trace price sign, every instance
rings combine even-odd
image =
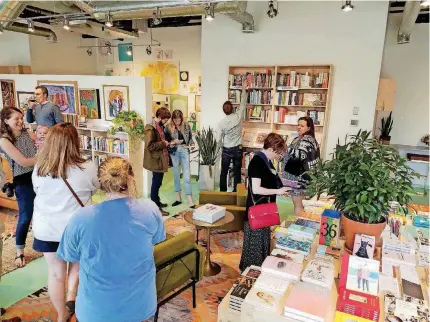
[[[319,244],[329,246],[336,247],[338,242],[340,230],[340,212],[333,210],[326,209],[322,214],[321,219],[320,225]]]

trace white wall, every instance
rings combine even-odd
[[[5,31],[4,34],[0,35],[0,66],[26,65],[31,65],[30,53],[29,44],[29,37],[27,34]]]
[[[279,14],[274,20],[267,17],[267,2],[248,2],[248,10],[256,19],[257,31],[253,34],[243,34],[239,24],[222,15],[218,15],[212,22],[203,22],[202,37],[202,126],[216,126],[223,116],[221,107],[228,95],[228,65],[269,65],[332,64],[334,68],[332,80],[333,91],[327,141],[326,156],[331,152],[335,145],[338,137],[342,138],[348,133],[354,133],[359,129],[350,126],[350,121],[353,117],[353,107],[357,105],[360,109],[359,118],[359,128],[372,130],[374,114],[383,49],[388,8],[388,2],[357,2],[355,10],[347,13],[340,10],[341,1],[297,1],[279,2]]]
[[[401,20],[401,16],[391,16],[388,21],[387,32],[381,71],[381,77],[396,79],[396,92],[393,115],[394,119],[393,129],[391,135],[391,143],[410,145],[424,145],[419,141],[423,135],[429,133],[429,24],[415,24],[414,28],[411,35],[411,43],[399,45],[396,40],[397,33]],[[380,126],[380,122],[379,117],[377,125]]]
[[[152,96],[151,89],[151,79],[141,77],[105,76],[69,75],[34,75],[0,74],[0,79],[11,79],[15,81],[16,91],[33,91],[39,80],[62,81],[77,81],[78,85],[78,88],[90,88],[99,89],[101,109],[101,120],[97,120],[95,125],[104,126],[109,125],[110,122],[103,121],[105,113],[104,112],[103,85],[123,85],[129,87],[129,91],[130,109],[136,111],[146,120],[146,113],[147,109],[151,110],[151,105],[147,106],[152,102],[147,98]],[[149,176],[146,170],[144,172],[143,191],[146,196],[149,190]],[[140,163],[141,161],[143,168],[143,154]]]
[[[81,34],[56,29],[55,32],[57,34],[58,42],[54,44],[48,43],[44,37],[30,36],[30,45],[32,72],[34,74],[76,75],[97,75],[97,63],[96,54],[88,56],[85,48],[77,48],[81,45],[90,45],[95,40],[89,39],[81,39]]]

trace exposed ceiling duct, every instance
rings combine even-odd
[[[411,33],[414,27],[416,21],[421,9],[420,2],[418,1],[408,1],[405,6],[405,7],[400,25],[397,36],[397,44],[404,44],[410,42]]]
[[[25,8],[25,4],[21,2],[17,1],[10,1],[8,2],[0,3],[0,21],[3,21],[2,25],[6,30],[13,22],[9,21],[16,18],[22,13],[22,12]]]
[[[214,12],[224,14],[236,21],[242,24],[244,32],[252,32],[254,29],[254,21],[253,16],[246,11],[247,5],[247,1],[195,1],[185,0],[181,1],[135,1],[131,2],[117,1],[98,1],[92,2],[93,6],[76,0],[74,4],[86,12],[94,15],[97,20],[105,20],[107,14],[111,14],[114,20],[149,19],[153,17],[154,8],[159,8],[162,17],[196,16],[205,14],[205,8],[209,2],[214,5]]]
[[[57,42],[57,37],[55,33],[50,29],[37,26],[34,27],[34,31],[33,32],[28,30],[28,24],[14,23],[13,24],[4,29],[11,31],[28,34],[30,35],[41,36],[46,37],[48,42],[54,43]]]

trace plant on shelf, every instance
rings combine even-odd
[[[407,160],[399,155],[394,148],[380,143],[371,137],[370,132],[360,130],[356,135],[347,136],[343,145],[338,141],[331,160],[321,162],[313,169],[309,173],[311,180],[308,186],[308,193],[312,196],[320,196],[323,192],[335,198],[334,207],[343,213],[342,219],[346,240],[346,249],[352,249],[356,232],[374,236],[380,241],[380,235],[386,224],[389,208],[389,202],[395,201],[404,206],[411,200],[410,192],[412,191],[412,179],[420,176],[407,165]]]
[[[381,143],[385,144],[389,144],[391,139],[391,138],[390,134],[393,126],[393,122],[392,113],[391,111],[389,115],[386,119],[384,116],[381,120],[381,127],[379,128],[381,132],[380,139]]]
[[[427,145],[428,147],[429,145],[429,134],[424,135],[421,139],[421,142]]]
[[[200,156],[200,164],[199,181],[199,185],[201,190],[214,190],[215,183],[215,179],[214,172],[215,168],[214,166],[219,156],[220,146],[217,141],[214,131],[210,126],[208,129],[202,129],[201,131],[197,131],[195,138],[198,145]]]
[[[114,134],[118,132],[125,132],[128,134],[130,142],[130,147],[131,151],[135,146],[136,142],[144,139],[144,128],[145,126],[142,117],[135,111],[124,111],[119,113],[112,121],[113,124],[109,130],[109,134]]]

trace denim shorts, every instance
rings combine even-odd
[[[59,242],[47,241],[42,241],[35,238],[34,237],[33,249],[39,252],[46,253],[57,252],[57,250],[59,246]]]

